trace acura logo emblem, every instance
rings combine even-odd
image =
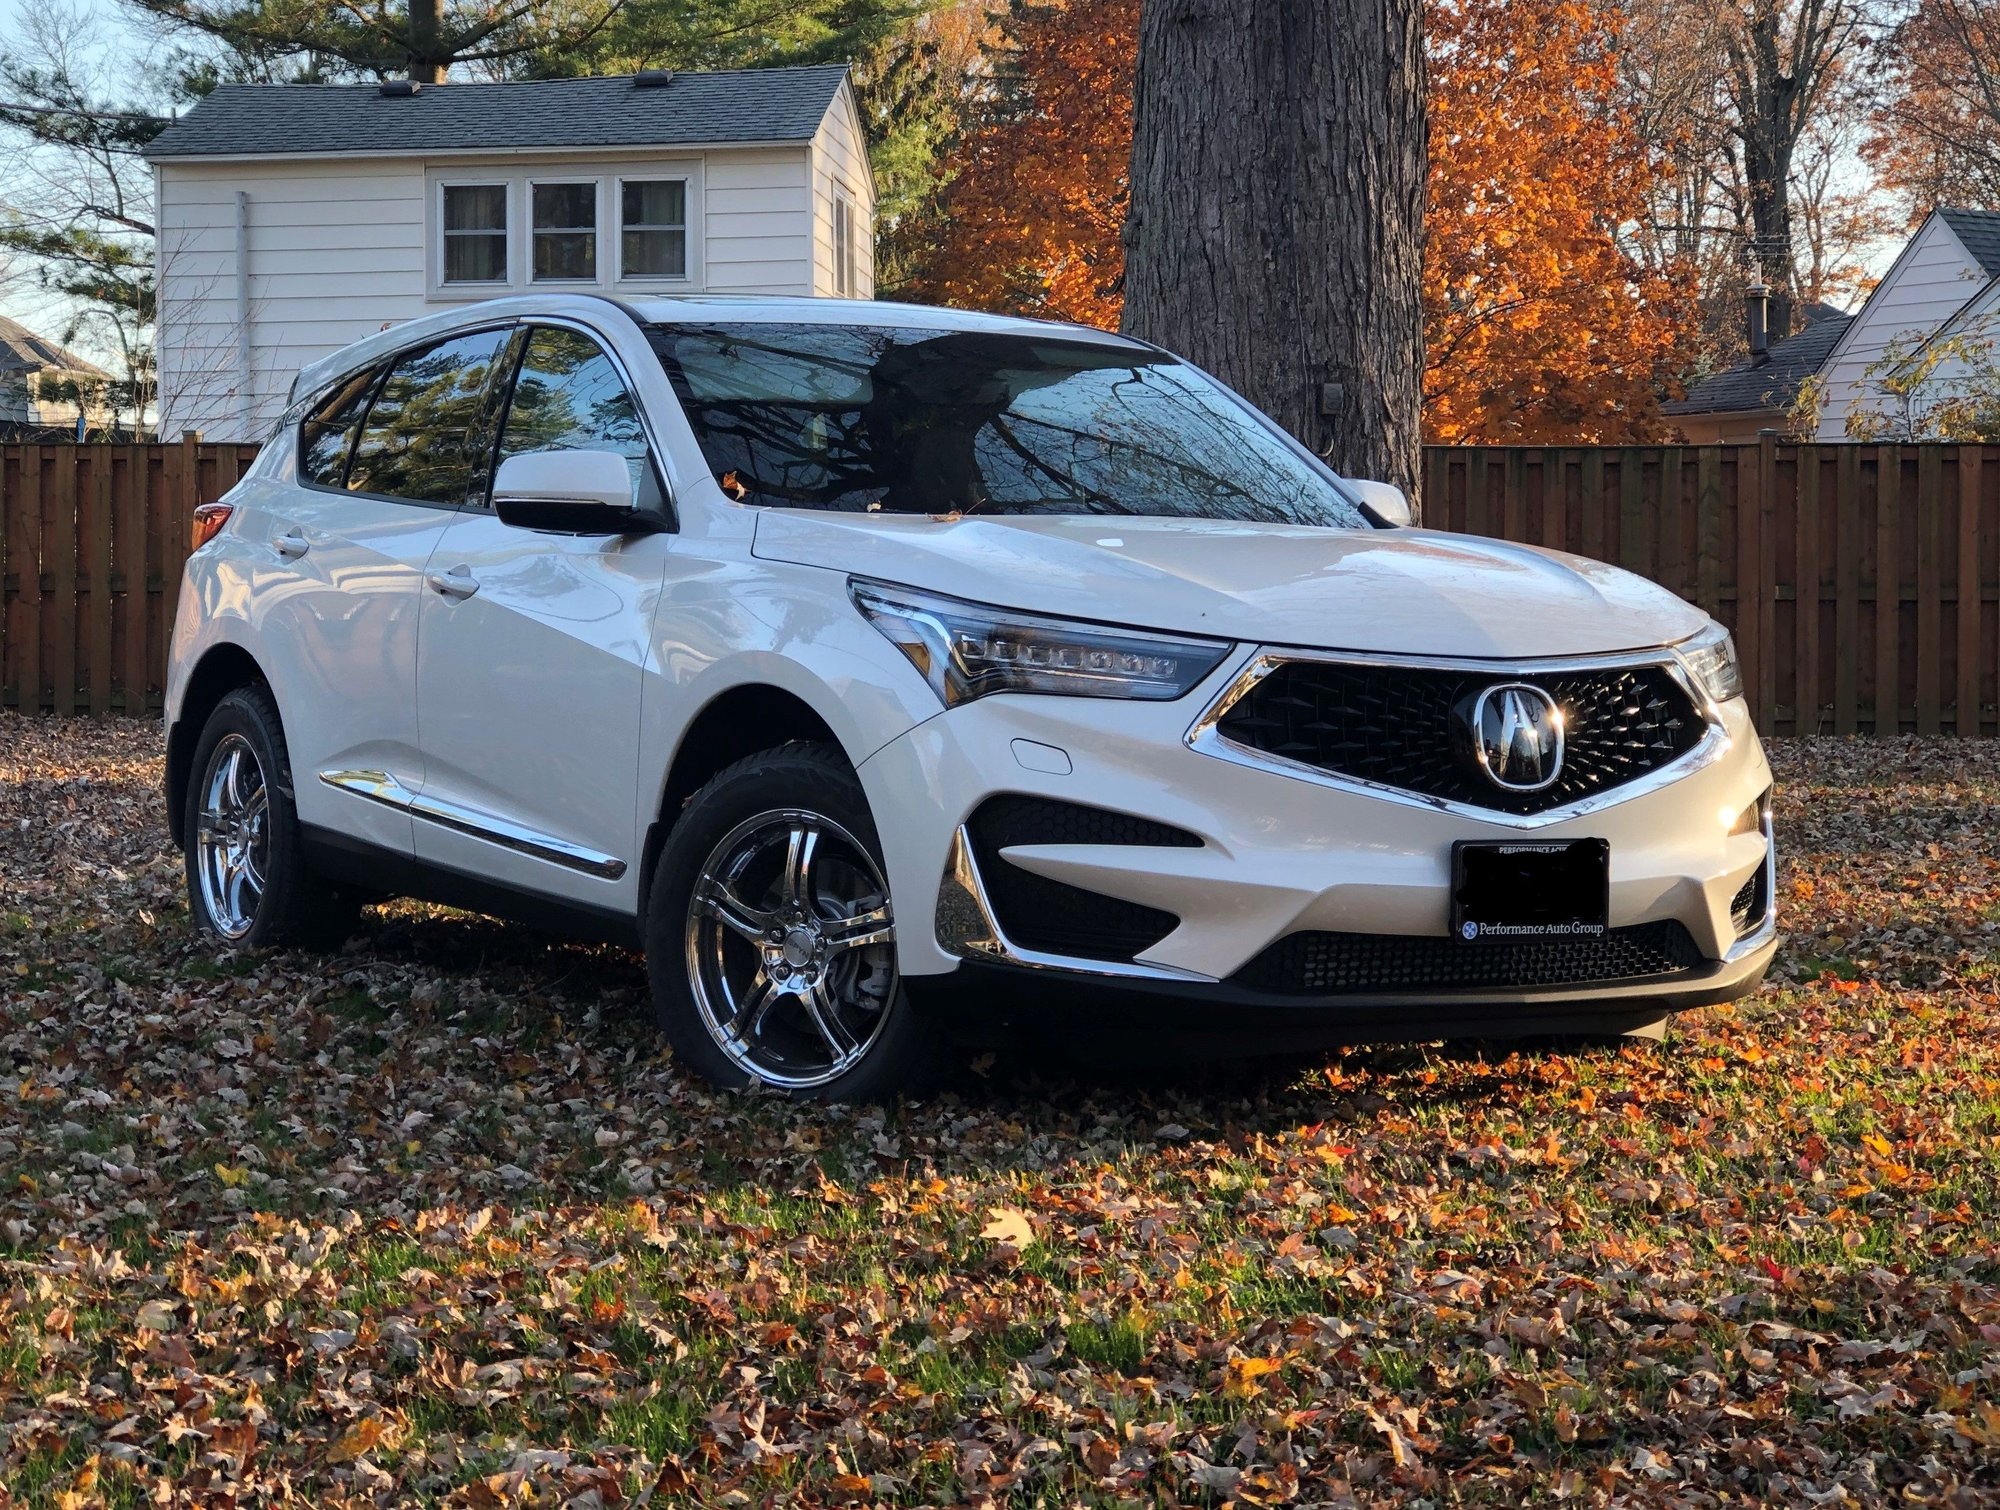
[[[1559,779],[1564,755],[1564,715],[1551,696],[1541,688],[1524,682],[1495,685],[1484,690],[1473,705],[1469,719],[1472,750],[1479,767],[1495,785],[1510,792],[1531,792],[1545,789]]]

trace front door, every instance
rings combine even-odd
[[[505,330],[470,334],[411,352],[341,381],[303,419],[295,475],[267,502],[273,519],[270,543],[283,584],[259,595],[262,643],[276,648],[272,675],[279,690],[301,822],[404,855],[414,852],[409,813],[382,793],[423,781],[415,681],[423,573],[470,485],[465,460],[468,429],[477,424],[496,363],[510,336]]]
[[[432,560],[423,602],[417,675],[426,780],[415,809],[417,858],[502,885],[627,914],[636,905],[640,838],[637,769],[642,677],[653,615],[674,536],[578,537],[537,532],[503,524],[487,507],[477,505],[455,517]],[[497,461],[529,451],[615,450],[629,458],[641,500],[659,500],[659,488],[634,399],[617,366],[595,339],[576,329],[548,326],[529,330],[502,430]]]

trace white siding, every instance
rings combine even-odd
[[[298,369],[388,325],[413,318],[457,297],[435,287],[433,225],[438,179],[514,173],[539,177],[598,176],[606,181],[599,226],[607,291],[615,258],[616,178],[691,173],[689,291],[804,295],[817,292],[816,262],[830,259],[815,212],[812,178],[815,153],[797,146],[608,154],[594,157],[449,155],[405,159],[163,163],[158,166],[160,428],[166,436],[197,428],[215,440],[261,439],[282,409]],[[242,371],[236,195],[247,194],[247,297],[250,367],[247,384]],[[855,182],[863,206],[870,201],[864,158]],[[852,108],[844,92],[835,113],[851,124]],[[872,289],[872,269],[863,255],[865,287]]]
[[[805,147],[746,150],[708,155],[703,235],[707,290],[712,292],[801,295],[811,293],[811,228],[807,188],[808,155]]]
[[[424,174],[419,161],[261,163],[161,164],[158,176],[160,428],[164,436],[198,428],[217,440],[261,439],[282,407],[297,369],[389,324],[423,313]],[[251,371],[246,389],[241,371],[235,195],[248,194],[248,303]]]
[[[812,155],[813,175],[814,260],[810,292],[823,296],[835,293],[833,206],[836,193],[847,193],[853,204],[857,285],[853,297],[874,298],[874,192],[862,131],[850,87],[843,86],[814,139]]]
[[[1824,440],[1845,439],[1848,414],[1857,404],[1872,411],[1892,408],[1869,373],[1893,341],[1930,334],[1972,300],[1989,280],[1943,219],[1933,214],[1897,260],[1841,340],[1823,370],[1827,386],[1817,438]]]

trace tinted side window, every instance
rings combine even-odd
[[[369,410],[356,447],[346,483],[350,489],[445,505],[461,505],[483,479],[479,438],[484,429],[490,383],[511,332],[500,330],[471,333],[396,358]]]
[[[526,452],[585,449],[612,450],[625,457],[633,472],[635,491],[642,507],[659,507],[660,493],[650,463],[636,403],[611,360],[591,337],[567,329],[539,328],[531,332],[518,373],[499,452],[500,460]]]
[[[377,367],[353,375],[332,390],[309,414],[301,426],[300,472],[305,481],[334,488],[343,487],[349,453],[368,398],[381,368]]]

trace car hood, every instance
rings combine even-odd
[[[1153,518],[1032,517],[958,518],[767,510],[758,519],[753,551],[761,558],[818,567],[1036,613],[1270,644],[1417,655],[1514,658],[1608,654],[1675,643],[1699,631],[1707,620],[1702,612],[1643,578],[1588,559],[1489,539],[1413,529],[1355,531]]]

